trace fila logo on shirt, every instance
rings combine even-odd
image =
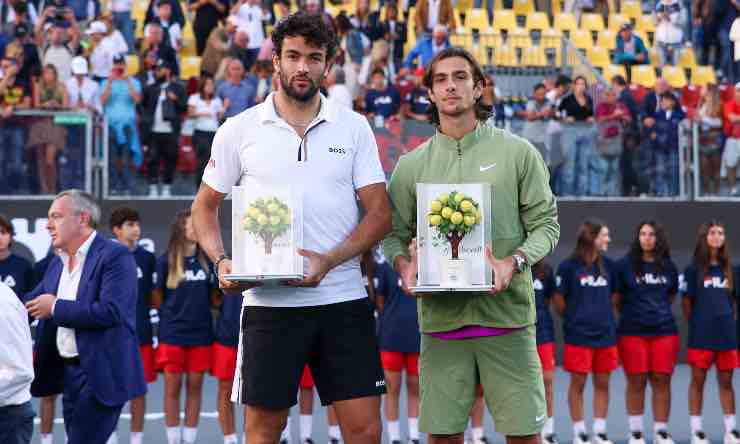
[[[636,283],[640,284],[653,285],[663,285],[668,283],[668,279],[662,275],[655,275],[651,273],[646,273],[642,276],[636,276]]]
[[[188,281],[205,281],[208,279],[206,273],[202,270],[198,270],[196,274],[193,270],[186,270],[185,273],[185,280]]]
[[[541,291],[544,289],[544,285],[543,284],[539,279],[535,279],[533,282],[533,289],[536,291]]]
[[[595,277],[591,275],[583,275],[579,277],[580,286],[585,287],[604,287],[608,286],[607,280],[602,276]]]
[[[16,286],[16,282],[12,275],[10,275],[1,280],[6,285],[11,288],[13,288]]]
[[[709,276],[705,276],[703,283],[704,288],[716,288],[723,289],[727,288],[728,283],[726,278]]]
[[[379,104],[392,104],[393,102],[393,98],[389,96],[380,96],[375,99],[374,102],[376,105]]]

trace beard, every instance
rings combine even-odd
[[[307,76],[306,78],[310,84],[309,88],[303,92],[300,92],[292,87],[290,80],[286,75],[281,72],[279,76],[280,86],[291,99],[302,102],[307,102],[314,98],[319,90],[319,84],[324,80],[319,78],[319,82],[315,81]]]

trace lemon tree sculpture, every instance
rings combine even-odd
[[[436,247],[447,242],[451,246],[452,259],[459,259],[459,244],[465,236],[474,230],[481,220],[481,215],[478,203],[470,197],[456,191],[452,191],[439,196],[431,202],[429,211],[427,215],[428,222],[435,233],[431,243]]]
[[[291,220],[289,207],[285,203],[274,197],[268,197],[264,198],[259,198],[250,204],[242,220],[243,229],[264,242],[264,250],[266,255],[270,255],[272,252],[273,241],[282,235],[289,229]]]

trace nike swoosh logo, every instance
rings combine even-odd
[[[488,170],[496,166],[496,163],[493,163],[493,164],[486,166],[480,166],[480,172],[483,172]]]
[[[536,416],[535,419],[536,422],[543,421],[541,420],[545,419],[545,415],[539,415],[541,416]]]

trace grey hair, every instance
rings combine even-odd
[[[343,68],[335,65],[333,69],[333,73],[335,78],[335,83],[338,84],[345,84],[346,80],[346,74]]]
[[[91,228],[95,229],[100,222],[101,216],[101,210],[99,205],[93,196],[88,193],[78,189],[68,189],[56,195],[55,200],[59,199],[66,196],[70,198],[73,204],[76,213],[85,213],[89,214],[89,223]]]

